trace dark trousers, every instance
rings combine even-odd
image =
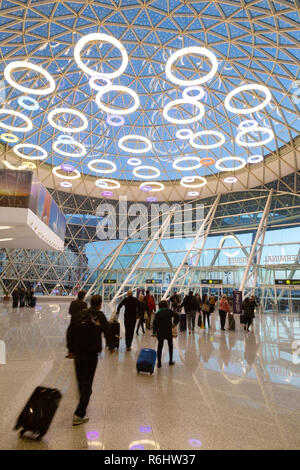
[[[138,334],[140,327],[142,328],[142,332],[145,333],[144,327],[143,322],[144,324],[144,319],[142,318],[140,318],[138,322],[136,333],[137,332]]]
[[[248,331],[249,329],[249,328],[252,322],[252,318],[247,317],[246,320],[245,329],[246,327]]]
[[[210,325],[210,320],[209,322],[210,314],[209,312],[204,312],[203,310],[202,314],[203,312],[203,324],[205,328],[206,324],[206,320],[207,320],[208,328]]]
[[[219,309],[220,321],[221,325],[221,329],[225,329],[226,315],[227,315],[226,311],[220,310]]]
[[[18,306],[18,303],[19,299],[13,299],[13,303],[12,307],[15,308],[19,307]]]
[[[21,297],[20,298],[20,306],[22,309],[25,305],[25,298]]]
[[[75,356],[75,364],[77,380],[79,389],[80,399],[79,403],[76,410],[74,414],[82,418],[85,416],[87,407],[92,393],[92,387],[94,376],[96,370],[98,359],[98,353],[82,353]]]
[[[129,348],[131,347],[132,342],[135,328],[136,320],[134,322],[132,321],[125,320],[125,335],[126,347]]]
[[[158,364],[162,363],[161,362],[162,351],[164,342],[165,339],[168,341],[169,351],[169,361],[172,361],[173,359],[173,340],[171,336],[170,338],[158,338],[158,342],[157,355]]]

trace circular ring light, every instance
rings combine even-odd
[[[168,121],[175,124],[187,124],[195,122],[199,120],[204,116],[205,110],[203,104],[198,101],[193,100],[189,99],[178,99],[172,101],[165,106],[163,110],[163,117]],[[199,108],[200,113],[197,115],[192,118],[184,119],[178,119],[172,118],[168,115],[168,111],[175,106],[181,105],[182,104],[186,104],[186,103],[190,104]]]
[[[96,76],[100,74],[97,72],[84,65],[81,59],[80,55],[83,48],[87,43],[94,41],[103,41],[108,42],[112,44],[120,50],[122,57],[122,63],[121,67],[114,72],[110,73],[103,73],[101,74],[110,79],[116,78],[122,74],[126,68],[128,63],[128,56],[125,47],[115,38],[109,35],[98,33],[93,33],[87,35],[79,40],[75,47],[74,52],[74,56],[75,60],[80,68],[86,73],[92,76]]]
[[[0,127],[2,127],[5,129],[16,132],[26,132],[31,130],[33,126],[31,121],[28,117],[21,113],[13,110],[7,109],[0,109],[0,114],[6,114],[21,118],[22,119],[27,123],[27,127],[19,127],[11,126],[2,122],[1,120],[0,125]]]
[[[191,171],[201,167],[202,165],[200,160],[199,157],[193,156],[190,157],[186,156],[182,156],[184,157],[177,158],[173,163],[173,168],[180,171]],[[178,162],[179,163],[183,161],[194,161],[198,162],[193,166],[187,167],[178,166]]]
[[[228,157],[224,157],[220,159],[215,162],[215,167],[220,171],[236,171],[244,167],[247,163],[247,161],[240,157],[234,156],[230,156]],[[220,166],[221,164],[222,163],[228,161],[232,161],[232,160],[240,162],[240,165],[237,167],[225,168]]]
[[[151,150],[152,148],[152,144],[150,140],[146,137],[142,136],[130,135],[125,135],[119,140],[118,145],[123,151],[137,154],[141,153],[145,153]],[[141,141],[146,143],[148,145],[143,149],[133,149],[123,146],[123,142],[129,140],[141,140]]]
[[[259,163],[259,162],[263,161],[263,156],[259,155],[253,155],[249,157],[248,156],[247,163],[251,164],[255,163]]]
[[[88,121],[86,117],[80,112],[75,109],[67,108],[57,108],[53,110],[48,114],[48,120],[50,124],[51,125],[55,128],[63,132],[68,132],[72,133],[79,132],[85,130],[88,126]],[[60,114],[61,113],[67,113],[72,114],[78,117],[83,121],[82,125],[76,128],[70,128],[64,127],[57,125],[53,119],[53,118],[56,114]]]
[[[138,178],[145,179],[153,179],[160,176],[160,170],[157,168],[152,166],[144,165],[143,166],[139,166],[133,169],[133,175]],[[142,175],[138,173],[142,170],[150,170],[157,174],[154,175]]]
[[[9,143],[15,143],[19,141],[19,138],[16,136],[12,134],[8,133],[4,133],[0,135],[1,140],[2,140]]]
[[[202,131],[195,133],[189,142],[192,147],[205,150],[215,148],[221,146],[225,141],[225,136],[221,133],[217,131],[213,131],[205,130],[206,131]],[[198,137],[203,135],[214,135],[218,137],[219,137],[220,141],[215,144],[207,145],[203,145],[197,144],[193,141]]]
[[[116,164],[115,163],[105,159],[95,159],[87,163],[90,170],[95,172],[98,173],[111,173],[117,170]],[[96,168],[95,169],[93,165],[96,163],[103,163],[111,166],[111,168],[102,170],[102,169],[100,170]]]
[[[204,186],[207,184],[207,180],[203,177],[199,176],[195,176],[193,177],[183,177],[180,182],[181,185],[188,188],[199,188]],[[194,180],[198,180],[202,181],[198,184],[190,184],[188,183],[194,182],[196,181]]]
[[[64,176],[59,174],[58,171],[62,169],[60,164],[59,166],[53,167],[52,171],[54,175],[60,178],[65,179],[77,179],[81,176],[79,171],[75,169],[73,172],[76,174],[72,176],[68,175],[66,176],[65,174]]]
[[[103,191],[102,194],[104,197],[111,197],[113,195],[112,191]]]
[[[166,75],[170,81],[174,83],[182,86],[186,86],[199,85],[206,82],[212,78],[215,74],[218,67],[218,63],[216,57],[212,52],[205,48],[201,47],[193,46],[195,47],[187,47],[175,52],[168,60],[166,66]],[[176,60],[184,55],[191,54],[199,54],[208,57],[212,64],[211,71],[203,77],[193,80],[182,80],[175,77],[171,72],[171,67]]]
[[[266,86],[258,84],[249,84],[243,85],[238,87],[233,90],[227,95],[225,99],[224,104],[227,110],[233,113],[242,114],[248,114],[256,112],[262,109],[269,104],[272,98],[271,92]],[[249,90],[259,90],[263,92],[266,96],[265,100],[257,106],[251,108],[241,109],[230,106],[230,100],[237,94],[244,91],[248,91]]]
[[[264,145],[268,143],[274,138],[274,134],[272,130],[266,127],[262,127],[258,126],[257,127],[243,130],[238,133],[235,139],[236,144],[246,147],[255,147]],[[258,142],[246,142],[242,140],[242,137],[251,131],[267,133],[269,135],[265,139]]]
[[[199,100],[203,98],[205,94],[205,92],[203,88],[199,86],[190,86],[186,88],[185,88],[182,94],[183,99],[192,100],[198,101]],[[196,91],[199,93],[196,95],[190,95],[189,92],[191,91]]]
[[[129,114],[133,112],[139,107],[140,101],[138,95],[134,91],[127,87],[123,86],[115,85],[113,85],[109,88],[104,88],[97,93],[96,98],[96,102],[100,109],[110,114],[122,115]],[[108,92],[109,91],[118,91],[126,93],[132,96],[135,101],[135,103],[129,108],[124,110],[112,109],[103,104],[101,101],[102,95]]]
[[[146,190],[143,188],[147,187],[151,187],[151,190],[147,189],[147,191],[152,192],[157,192],[161,191],[165,189],[165,185],[164,187],[163,183],[157,182],[151,182],[150,185],[146,182],[144,182],[138,187],[142,190]],[[153,189],[153,186],[158,186],[158,188],[157,189]]]
[[[68,188],[72,187],[72,183],[65,181],[64,181],[60,183],[60,186],[67,188]]]
[[[157,202],[158,199],[155,197],[148,197],[147,200],[149,202]],[[144,432],[143,430],[142,432]]]
[[[24,159],[33,160],[42,160],[48,157],[48,153],[41,147],[37,145],[33,144],[23,143],[19,143],[13,147],[13,150],[15,154]],[[18,148],[32,148],[42,152],[42,156],[31,156],[24,154],[18,150],[20,149]]]
[[[250,129],[254,129],[258,127],[258,122],[255,120],[244,120],[246,121],[242,121],[238,126],[238,128],[241,132],[242,131],[247,129],[249,131]]]
[[[208,166],[215,163],[215,160],[213,158],[209,157],[205,157],[200,160],[200,161],[202,165]]]
[[[195,197],[199,195],[199,192],[195,191],[190,191],[188,194],[188,196]]]
[[[238,181],[236,177],[228,177],[224,179],[224,182],[228,184],[232,184]]]
[[[55,141],[53,145],[53,150],[58,153],[64,156],[72,157],[74,158],[78,158],[86,155],[87,152],[86,149],[83,144],[74,140],[71,142],[66,142],[63,140],[57,140],[59,141]],[[76,154],[74,153],[65,152],[58,148],[59,145],[74,145],[80,148],[81,150],[82,151]]]
[[[61,165],[61,169],[68,172],[71,172],[75,170],[75,167],[74,166],[67,163],[62,163]]]
[[[127,163],[132,166],[138,166],[142,164],[142,161],[140,159],[136,158],[131,158],[127,160]]]
[[[108,115],[106,121],[108,124],[117,127],[119,127],[125,124],[125,120],[123,116],[117,115]]]
[[[96,180],[95,184],[97,187],[109,189],[116,189],[120,188],[120,183],[117,181],[104,178],[99,178],[101,179]],[[103,185],[104,183],[105,185],[105,186]]]
[[[31,111],[35,111],[35,110],[39,109],[39,105],[37,101],[33,98],[28,96],[22,96],[18,98],[18,104],[24,108]],[[27,101],[31,103],[31,106],[25,103]]]
[[[89,86],[93,89],[99,91],[100,91],[104,88],[107,88],[111,86],[112,84],[111,80],[104,76],[99,74],[100,75],[94,75],[90,78],[89,82]],[[105,85],[100,86],[95,83],[98,80],[102,80],[106,82]]]
[[[193,135],[193,131],[189,129],[181,129],[176,132],[176,137],[183,140],[190,139]]]
[[[51,75],[46,71],[37,65],[30,63],[26,61],[15,61],[6,66],[4,72],[4,76],[8,83],[13,87],[23,92],[36,95],[46,95],[52,93],[55,89],[55,82]],[[11,75],[12,71],[17,68],[25,68],[36,71],[44,76],[49,83],[48,88],[42,89],[33,89],[20,85],[12,79]]]
[[[62,134],[64,135],[60,135],[57,137],[57,141],[65,143],[73,143],[74,141],[73,137],[68,135]]]

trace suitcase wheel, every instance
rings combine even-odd
[[[19,437],[23,437],[23,436],[26,431],[27,430],[23,429],[19,432]]]

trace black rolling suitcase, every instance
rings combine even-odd
[[[179,315],[180,319],[179,326],[180,327],[180,331],[186,331],[186,314],[181,314]]]
[[[14,429],[17,430],[21,427],[20,436],[22,436],[26,431],[30,431],[36,439],[40,439],[45,435],[48,430],[57,409],[62,396],[60,392],[56,389],[53,389],[40,386],[36,388],[26,404],[18,419]]]
[[[120,332],[120,323],[118,322],[110,322],[110,327],[113,344],[113,348],[119,348]]]

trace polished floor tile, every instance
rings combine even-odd
[[[156,348],[157,341],[147,329],[145,335],[135,335],[131,352],[125,350],[123,319],[121,314],[121,339],[119,351],[112,354],[104,350],[98,363],[88,413],[90,420],[84,425],[72,427],[72,416],[77,405],[78,395],[73,361],[66,359],[65,334],[69,322],[68,303],[38,303],[35,309],[16,309],[0,304],[0,338],[6,345],[6,364],[0,364],[0,449],[51,449],[110,450],[119,449],[174,450],[187,449],[200,450],[223,449],[300,449],[300,361],[298,348],[300,344],[300,315],[256,315],[253,333],[246,333],[236,320],[236,331],[221,331],[217,313],[212,315],[211,328],[203,329],[196,327],[194,333],[180,332],[174,343],[175,366],[170,367],[167,344],[164,348],[161,369],[156,368],[154,375],[136,373],[136,360],[141,347]],[[57,388],[64,394],[47,435],[39,442],[26,438],[20,439],[13,429],[16,419],[33,390],[38,384]]]

